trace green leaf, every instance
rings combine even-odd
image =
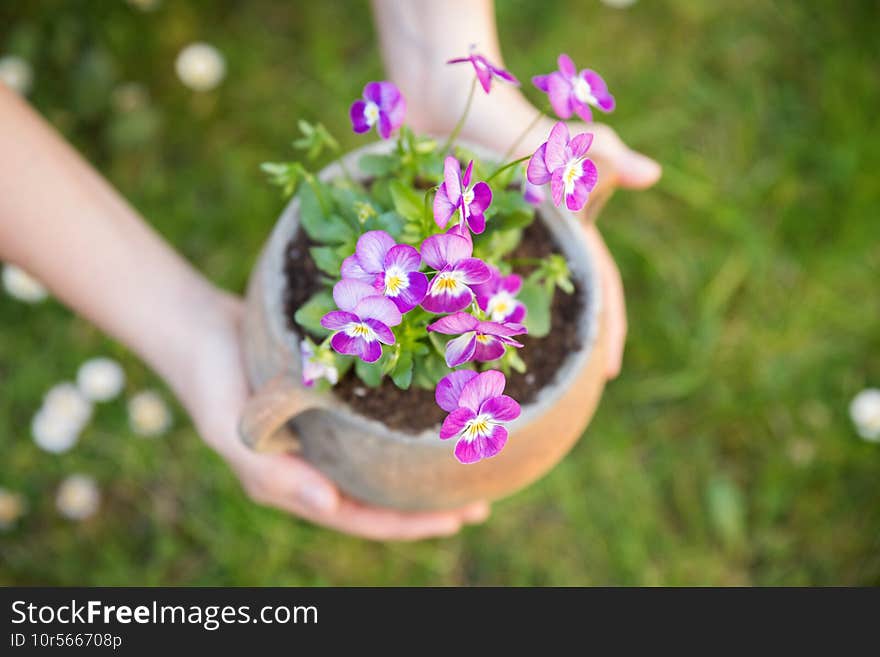
[[[355,361],[355,372],[357,376],[363,383],[369,387],[374,388],[379,386],[383,377],[384,359],[384,353],[382,358],[373,363],[368,363],[358,358]]]
[[[412,353],[408,351],[402,351],[399,356],[396,364],[391,374],[392,379],[396,386],[404,390],[409,388],[412,382],[413,376],[414,362]]]
[[[311,247],[310,253],[317,267],[323,272],[333,277],[339,277],[343,256],[339,256],[339,251],[338,247],[324,246],[322,247]]]
[[[312,184],[307,184],[302,186],[298,195],[300,202],[300,223],[307,234],[313,240],[322,244],[340,244],[356,239],[356,234],[350,224],[337,214],[326,214]],[[320,183],[313,184],[329,199],[328,188]]]
[[[474,256],[494,264],[499,264],[502,258],[516,248],[520,243],[522,236],[522,231],[518,229],[511,230],[488,230],[484,233],[474,240]]]
[[[400,215],[393,211],[389,211],[368,220],[365,225],[365,230],[384,230],[397,240],[402,234],[404,226],[404,220]]]
[[[310,333],[319,337],[325,337],[331,332],[321,326],[320,321],[324,315],[336,309],[335,303],[329,291],[320,291],[313,296],[301,307],[295,312],[294,319],[297,324]]]
[[[360,168],[365,174],[376,177],[384,177],[397,170],[400,164],[399,158],[394,155],[386,155],[368,154],[361,157],[358,164]]]
[[[550,332],[551,322],[551,315],[550,311],[552,300],[552,294],[548,294],[543,286],[534,281],[526,280],[517,298],[527,307],[527,313],[524,322],[529,331],[529,335],[533,337],[544,337]]]
[[[419,358],[414,361],[413,384],[420,388],[427,389],[433,389],[442,378],[450,372],[450,368],[446,365],[444,358],[433,351],[422,357]]]
[[[521,193],[503,189],[494,193],[492,203],[486,212],[487,221],[492,229],[501,231],[524,228],[532,223],[535,217],[535,209],[525,201]]]
[[[424,200],[422,194],[408,185],[398,180],[392,180],[389,187],[394,207],[398,214],[408,221],[417,222],[421,223],[422,217],[424,210]]]

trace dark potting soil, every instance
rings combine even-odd
[[[525,345],[518,353],[527,366],[526,374],[512,372],[508,377],[505,392],[524,405],[533,400],[540,389],[552,383],[567,356],[581,347],[578,320],[583,310],[581,291],[575,281],[576,290],[570,295],[556,289],[551,310],[551,331],[546,337],[538,339],[525,336],[518,338]],[[405,391],[398,388],[386,377],[378,388],[368,388],[354,374],[352,368],[332,390],[355,411],[365,416],[379,420],[394,429],[417,432],[439,425],[447,414],[436,405],[433,391],[413,387]],[[284,302],[288,326],[300,334],[304,330],[292,319],[297,309],[324,286],[322,276],[308,250],[315,245],[301,230],[288,246],[285,264],[287,283]],[[536,219],[524,232],[522,241],[511,257],[519,259],[541,258],[561,251],[542,221]],[[516,272],[524,276],[531,272],[532,266],[515,267]]]

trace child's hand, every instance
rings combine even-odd
[[[411,540],[455,534],[464,523],[482,522],[488,516],[489,508],[486,503],[476,503],[456,511],[409,513],[367,506],[342,496],[330,480],[298,457],[254,453],[242,443],[237,430],[241,409],[248,396],[240,349],[239,327],[243,304],[236,298],[218,294],[211,308],[200,309],[201,322],[194,336],[192,360],[184,365],[190,373],[181,382],[179,393],[205,441],[223,457],[236,473],[248,495],[258,503],[275,507],[341,532],[376,540]]]

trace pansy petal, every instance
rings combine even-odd
[[[395,338],[394,334],[389,327],[380,321],[375,319],[365,318],[364,323],[372,329],[376,335],[376,339],[383,344],[391,345],[395,343]]]
[[[463,387],[472,379],[477,376],[477,372],[465,369],[451,372],[445,376],[439,381],[435,390],[435,399],[437,404],[444,410],[451,412],[459,408],[459,400]]]
[[[501,277],[499,281],[499,288],[508,292],[513,295],[518,294],[522,287],[523,281],[521,276],[517,274],[509,274],[509,275]]]
[[[364,111],[366,107],[366,102],[362,100],[358,100],[353,103],[350,108],[350,119],[352,124],[352,128],[355,133],[363,133],[369,131],[370,126],[364,114]]]
[[[464,429],[468,422],[475,417],[473,411],[465,408],[454,408],[445,419],[440,430],[440,439],[445,440],[456,436]]]
[[[402,320],[402,316],[396,305],[389,299],[383,296],[376,295],[374,290],[374,294],[363,299],[356,305],[353,312],[363,319],[374,319],[390,327],[398,325]]]
[[[475,214],[482,214],[491,204],[493,196],[490,186],[484,182],[477,182],[472,189],[474,196],[472,201],[470,204],[470,211]]]
[[[345,333],[340,331],[331,337],[331,347],[338,353],[345,355],[358,355],[360,350],[359,342],[364,342],[361,338],[349,336]]]
[[[344,259],[341,266],[340,274],[343,279],[354,279],[365,283],[371,285],[375,284],[375,273],[371,273],[364,270],[359,263],[356,255],[352,255]]]
[[[532,77],[532,82],[534,86],[544,93],[548,92],[548,86],[550,74],[546,75],[540,75]]]
[[[567,77],[573,77],[577,76],[577,70],[571,58],[567,54],[563,53],[558,56],[557,64],[560,72]]]
[[[406,272],[414,271],[418,270],[421,264],[421,257],[416,249],[410,245],[398,244],[389,249],[385,257],[383,265],[386,271],[392,267],[397,267]]]
[[[363,96],[366,100],[374,102],[380,109],[387,110],[401,98],[400,90],[393,83],[386,81],[380,82],[370,82],[364,87]]]
[[[438,189],[434,197],[433,206],[433,214],[436,224],[441,228],[445,228],[450,219],[456,210],[458,206],[449,200],[446,190],[446,184],[442,183]]]
[[[473,233],[478,235],[483,233],[485,231],[486,221],[485,216],[481,213],[477,214],[470,214],[467,220],[467,224],[469,228]]]
[[[469,285],[474,284],[484,283],[491,277],[491,273],[486,263],[477,258],[466,258],[454,264],[453,270],[457,272],[461,272],[463,276],[463,282]]]
[[[480,414],[485,413],[491,415],[494,420],[500,422],[508,422],[517,419],[522,411],[519,403],[508,395],[501,395],[490,399],[483,403],[479,411]]]
[[[465,172],[462,177],[462,184],[466,189],[470,185],[470,181],[472,176],[474,161],[470,160],[468,165],[466,168]]]
[[[565,194],[566,207],[572,212],[576,212],[582,209],[586,203],[589,193],[589,188],[586,183],[585,184],[581,178],[575,182],[572,192]]]
[[[562,201],[565,189],[564,176],[564,168],[560,168],[555,170],[551,178],[551,195],[554,203],[558,208]]]
[[[506,443],[508,438],[508,432],[504,427],[496,425],[492,430],[489,436],[480,436],[471,441],[460,439],[456,445],[454,453],[458,461],[465,464],[474,463],[486,458],[490,458],[496,455],[502,450]]]
[[[527,178],[524,184],[523,197],[526,202],[536,207],[540,206],[545,201],[545,195],[543,189],[540,185],[533,183]],[[546,169],[542,160],[542,165],[546,171]]]
[[[463,310],[469,306],[472,300],[473,296],[470,288],[463,284],[458,285],[457,289],[438,291],[434,278],[429,285],[427,293],[421,303],[421,307],[430,312],[435,314],[444,313],[451,313]]]
[[[551,130],[546,144],[545,159],[546,167],[551,173],[565,166],[568,160],[569,131],[565,123],[560,121],[555,124]]]
[[[593,141],[593,133],[581,133],[572,138],[569,145],[573,157],[579,159],[585,156]]]
[[[573,112],[571,100],[572,96],[572,86],[570,82],[559,73],[554,73],[549,76],[548,83],[548,95],[552,108],[559,118],[565,119],[569,119]]]
[[[542,185],[550,181],[551,173],[546,164],[545,159],[546,155],[547,143],[545,142],[537,149],[528,162],[527,171],[527,180],[534,185]]]
[[[387,232],[379,230],[373,230],[365,233],[358,239],[355,253],[362,268],[366,271],[372,273],[376,273],[384,271],[385,267],[385,258],[387,254],[396,244],[394,239]]]
[[[473,249],[472,244],[459,235],[447,233],[429,237],[422,243],[421,250],[422,259],[431,268],[440,271],[448,265],[453,265],[462,260],[470,257]]]
[[[494,66],[492,66],[492,70],[493,74],[502,79],[519,87],[520,83],[519,81],[515,76],[505,69]]]
[[[388,297],[397,307],[400,312],[404,313],[408,312],[420,304],[425,297],[428,287],[428,280],[426,274],[419,272],[411,272],[407,273],[408,283],[407,287],[401,289],[397,295]]]
[[[367,341],[361,338],[357,338],[356,344],[358,351],[357,355],[364,361],[368,363],[376,362],[381,357],[382,353],[381,344],[377,341]]]
[[[351,323],[360,321],[360,318],[356,315],[350,312],[340,311],[333,311],[324,315],[321,320],[321,325],[328,330],[339,330]]]
[[[442,317],[426,327],[428,332],[436,332],[448,335],[459,335],[468,332],[474,331],[479,324],[478,320],[468,313],[460,312]]]
[[[389,139],[393,131],[393,127],[387,113],[383,111],[380,111],[377,127],[377,131],[382,139]]]
[[[392,131],[400,127],[403,123],[406,111],[406,101],[403,95],[399,94],[396,100],[392,102],[390,106],[385,111]]]
[[[505,347],[503,343],[495,337],[490,335],[486,335],[478,339],[475,349],[473,359],[479,362],[488,362],[496,360],[504,355],[505,351]]]
[[[593,118],[592,111],[587,103],[582,103],[576,100],[573,100],[572,105],[573,110],[581,120],[587,123],[592,122]]]
[[[481,373],[466,384],[463,389],[459,400],[459,404],[476,412],[478,412],[482,404],[488,399],[502,395],[506,384],[506,378],[502,372],[494,370],[490,370]]]
[[[517,323],[521,322],[525,319],[527,311],[525,305],[517,301],[515,304],[514,308],[510,313],[505,319],[505,321],[517,322]]]
[[[363,299],[376,294],[376,290],[370,285],[362,281],[351,279],[343,279],[335,284],[333,291],[333,298],[338,308],[345,311],[353,311],[356,305]]]
[[[446,194],[450,202],[456,206],[459,202],[462,194],[461,181],[461,166],[457,159],[451,156],[447,156],[444,161],[444,183],[446,187]]]
[[[479,64],[475,63],[474,67],[476,75],[485,93],[490,93],[491,89],[491,84],[492,74],[490,69],[484,64]]]
[[[607,85],[601,76],[594,71],[587,69],[581,73],[581,77],[589,84],[592,94],[596,99],[600,108],[605,112],[609,112],[613,110],[615,106],[615,102],[614,98],[608,91]]]
[[[448,367],[453,368],[470,361],[474,358],[477,342],[475,333],[469,332],[448,341],[445,350],[445,359]]]

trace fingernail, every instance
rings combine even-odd
[[[325,486],[319,485],[304,485],[298,492],[299,499],[306,505],[316,511],[324,513],[331,512],[335,509],[337,502],[337,498],[334,492]]]
[[[470,506],[462,515],[465,521],[471,524],[482,523],[490,516],[490,506],[486,503],[481,503]]]

